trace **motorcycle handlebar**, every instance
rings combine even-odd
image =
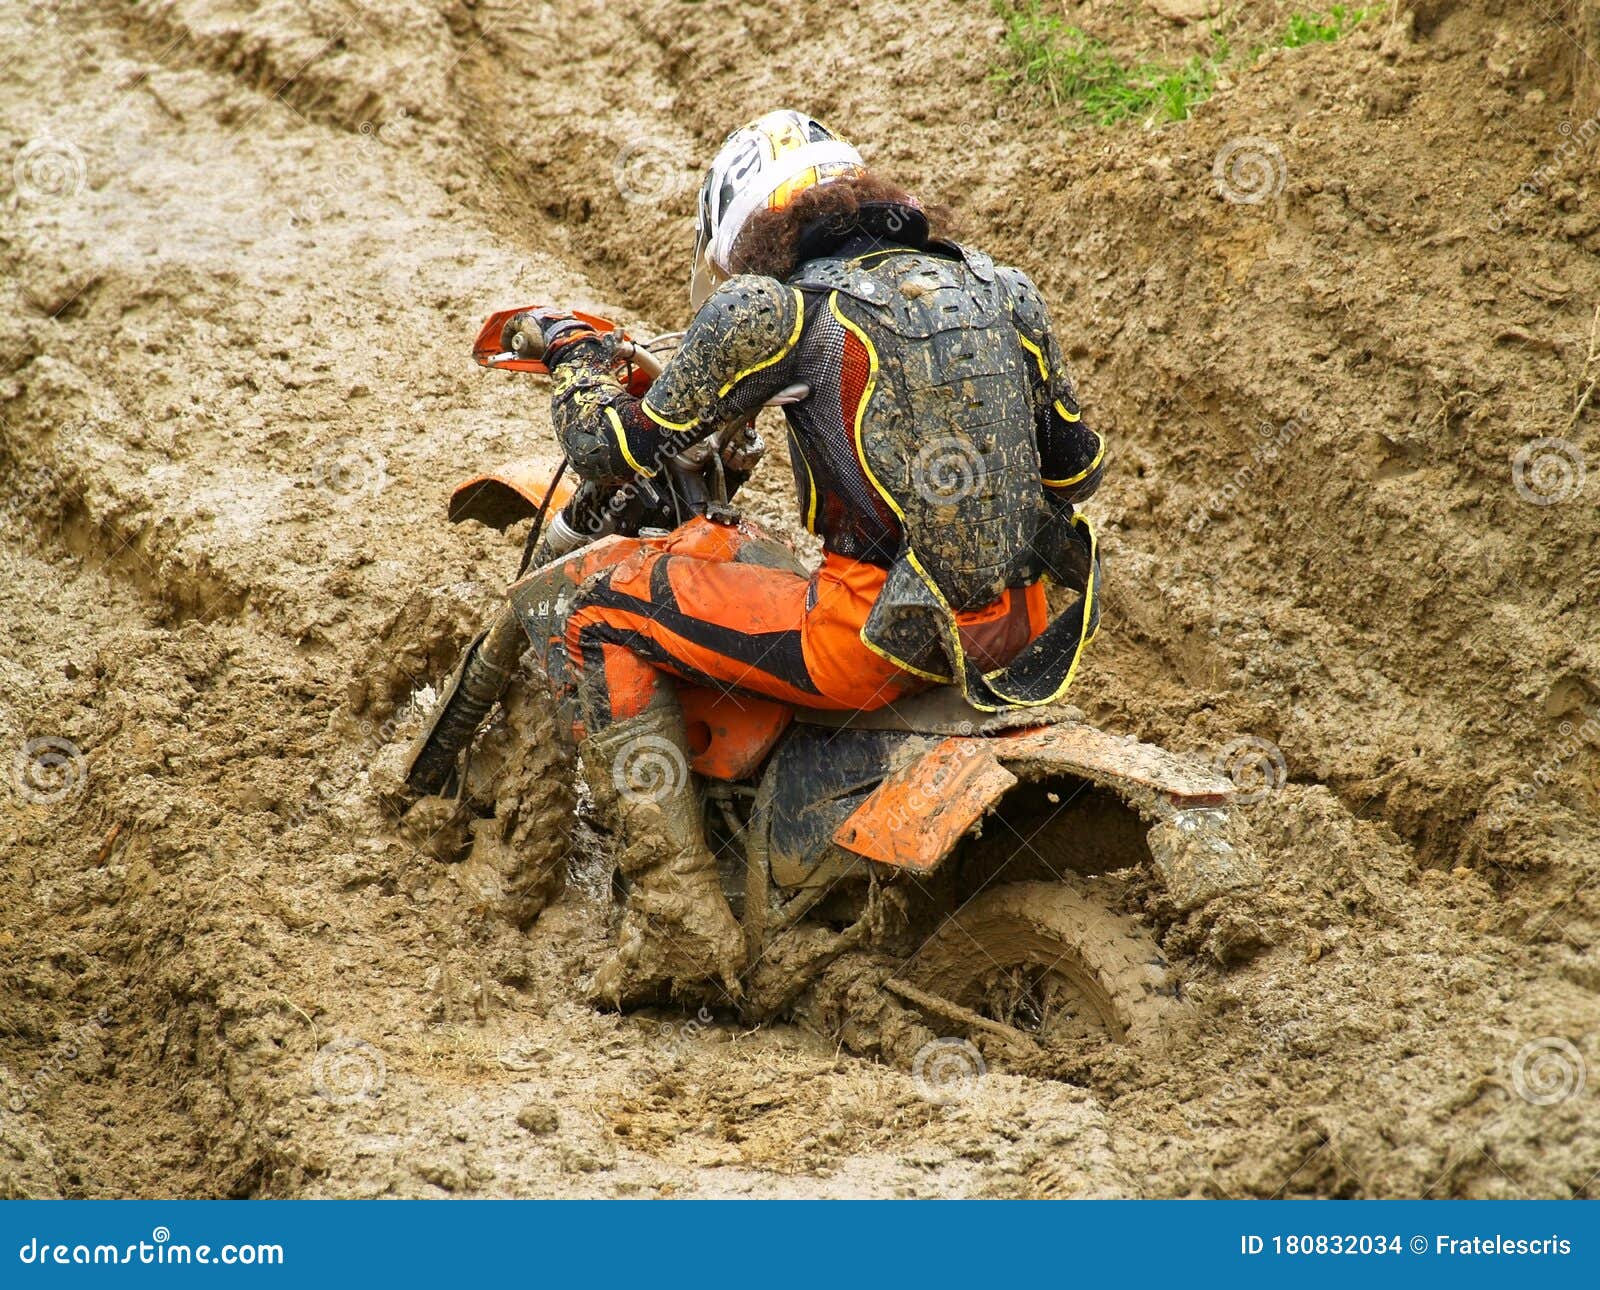
[[[620,363],[631,363],[653,381],[661,374],[661,360],[640,344],[629,341],[618,341],[611,351],[611,357]],[[533,359],[535,363],[544,361],[544,335],[536,326],[520,331],[510,338],[510,351],[520,359]]]
[[[616,361],[630,363],[642,370],[652,381],[661,375],[663,365],[660,359],[648,349],[630,340],[620,340],[613,345],[612,356]],[[542,333],[536,325],[517,332],[511,338],[510,350],[519,358],[542,361],[546,351],[546,344]]]

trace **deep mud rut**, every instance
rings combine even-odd
[[[0,214],[6,293],[0,316],[0,757],[0,1195],[1592,1195],[1597,1185],[1600,889],[1596,441],[1591,323],[1600,293],[1600,202],[1591,143],[1593,15],[1432,4],[1328,46],[1272,54],[1178,127],[1071,134],[985,81],[997,30],[984,5],[929,4],[910,32],[901,5],[864,0],[837,31],[827,5],[562,5],[343,3],[28,3],[0,15],[0,133],[12,171]],[[1107,622],[1074,698],[1102,725],[1205,754],[1250,737],[1279,749],[1288,781],[1242,812],[1271,876],[1263,890],[1179,917],[1146,882],[1127,895],[1181,973],[1191,1018],[1159,1055],[1089,1044],[1024,1073],[992,1068],[951,1101],[791,1025],[746,1032],[715,1018],[597,1015],[576,999],[605,945],[605,847],[581,829],[567,894],[525,936],[484,913],[451,871],[402,838],[373,796],[368,764],[412,728],[407,701],[440,676],[515,564],[516,538],[446,527],[442,499],[459,476],[551,443],[540,389],[465,361],[477,320],[492,307],[548,299],[677,327],[695,170],[731,123],[779,100],[807,106],[863,142],[870,162],[951,206],[965,236],[1032,270],[1053,303],[1087,406],[1116,453],[1095,511],[1109,547]],[[1265,201],[1223,201],[1212,162],[1236,138],[1272,143]],[[1592,468],[1587,482],[1511,465],[1525,444],[1552,437]],[[1185,48],[1194,31],[1104,14],[1120,49]],[[787,522],[785,463],[770,459],[754,511]],[[1264,30],[1283,15],[1252,4],[1240,21]]]

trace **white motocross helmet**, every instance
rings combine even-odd
[[[854,147],[816,120],[795,110],[774,110],[729,135],[712,162],[700,191],[696,225],[696,240],[691,286],[691,303],[697,310],[721,279],[734,273],[731,261],[732,249],[749,218],[759,210],[781,210],[808,188],[865,172],[864,163]]]

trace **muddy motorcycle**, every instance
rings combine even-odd
[[[1257,864],[1226,836],[1232,784],[1206,764],[1096,729],[1071,708],[1031,708],[991,714],[970,707],[954,687],[933,688],[883,710],[849,714],[800,709],[772,699],[679,685],[707,827],[727,896],[746,933],[747,958],[738,1010],[746,1022],[789,1016],[837,1036],[854,1050],[905,1061],[937,1035],[1025,1052],[1064,1038],[1159,1044],[1182,1008],[1175,980],[1147,929],[1116,909],[1125,885],[1153,874],[1180,911],[1259,880]],[[536,673],[562,668],[559,621],[578,584],[626,556],[635,537],[725,559],[731,530],[740,533],[739,558],[806,573],[793,551],[743,518],[728,497],[727,436],[754,432],[737,426],[618,489],[576,484],[534,461],[468,479],[451,496],[448,518],[505,528],[529,516],[561,538],[512,584],[499,631],[514,617]],[[456,778],[459,792],[491,803],[511,744],[541,745],[542,770],[522,780],[557,796],[556,811],[572,808],[571,765],[552,754],[563,719],[541,674],[507,698],[513,733],[491,726]],[[546,808],[540,827],[482,830],[522,853],[501,860],[539,875],[559,868],[566,830],[552,826]],[[591,318],[634,393],[647,389],[673,337],[637,344],[605,320]],[[519,334],[501,351],[502,327],[518,310],[488,318],[473,353],[482,365],[515,371],[542,372],[540,339]]]

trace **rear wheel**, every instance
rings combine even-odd
[[[1036,1036],[1044,1043],[1105,1038],[1140,1046],[1159,1045],[1180,1008],[1164,956],[1139,925],[1057,881],[1008,884],[978,896],[947,921],[902,973],[913,984],[994,1020]]]

